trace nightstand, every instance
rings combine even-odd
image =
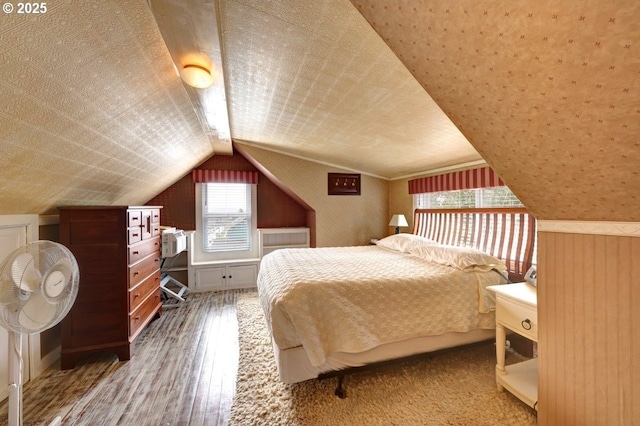
[[[496,371],[496,382],[499,390],[506,389],[532,408],[537,409],[537,358],[507,366],[505,364],[506,328],[537,343],[538,324],[537,319],[537,292],[536,288],[526,283],[490,286],[486,288],[496,293],[496,354],[497,358]]]

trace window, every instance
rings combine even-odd
[[[508,187],[504,186],[496,187],[465,190],[446,191],[429,193],[414,194],[414,208],[471,208],[494,207],[522,207],[523,205],[520,201],[511,191]]]
[[[413,198],[414,204],[414,209],[465,208],[506,207],[524,207],[523,203],[518,199],[508,187],[504,186],[496,187],[473,189],[414,194]],[[537,241],[534,245],[533,260],[534,266],[537,262]]]
[[[237,251],[249,251],[252,247],[252,185],[240,183],[203,183],[202,188],[202,213],[203,251],[207,253]]]

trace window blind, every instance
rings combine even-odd
[[[203,251],[208,252],[251,250],[251,185],[239,183],[206,183],[202,185],[203,231]]]

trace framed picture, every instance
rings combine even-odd
[[[361,195],[361,174],[330,173],[328,173],[328,195]]]

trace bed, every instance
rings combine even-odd
[[[485,286],[520,280],[531,265],[535,240],[535,219],[523,208],[504,209],[440,210],[415,210],[413,233],[389,236],[370,246],[299,249],[282,249],[266,255],[262,260],[258,277],[258,291],[270,334],[280,379],[286,383],[294,383],[357,367],[490,339],[495,335],[494,301]]]

